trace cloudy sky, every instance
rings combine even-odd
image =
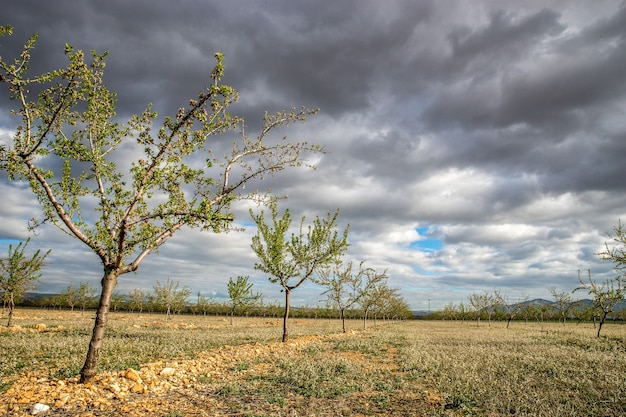
[[[454,1],[450,0],[192,1],[145,0],[69,1],[48,2],[23,0],[3,9],[1,24],[15,26],[15,35],[1,40],[0,56],[11,59],[32,32],[41,35],[31,66],[34,71],[65,66],[64,43],[85,50],[109,51],[105,79],[110,89],[119,93],[118,114],[123,121],[152,103],[160,115],[170,114],[208,84],[216,50],[226,54],[226,82],[236,88],[242,97],[232,112],[245,116],[247,129],[255,130],[265,112],[304,106],[321,109],[318,115],[283,132],[292,139],[323,144],[329,152],[319,161],[317,171],[302,169],[283,172],[269,183],[276,193],[290,197],[279,206],[289,207],[295,220],[340,209],[340,227],[350,226],[348,257],[389,274],[390,280],[414,309],[439,308],[449,302],[467,302],[468,294],[498,289],[514,301],[522,296],[550,298],[548,288],[569,292],[577,286],[577,271],[590,269],[597,280],[613,276],[612,266],[597,257],[618,219],[626,220],[626,5],[622,0]],[[219,236],[185,229],[144,262],[137,273],[121,277],[118,289],[124,292],[172,279],[206,295],[224,295],[228,278],[247,274],[268,302],[280,297],[279,288],[253,267],[256,258],[249,246],[255,227]],[[102,270],[97,257],[65,234],[44,226],[33,237],[31,247],[53,248],[39,291],[54,292],[84,280],[98,286]],[[9,243],[28,238],[26,220],[38,213],[37,203],[24,184],[10,183],[0,176],[0,252],[6,252]],[[10,117],[6,90],[0,94],[0,138],[9,142],[17,121]],[[311,285],[293,292],[294,304],[317,305],[321,289]],[[245,206],[235,210],[241,224],[251,223]]]

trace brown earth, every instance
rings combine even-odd
[[[433,415],[442,413],[445,399],[437,393],[407,388],[391,391],[383,408],[379,393],[362,391],[326,398],[297,395],[284,386],[279,399],[254,390],[236,391],[239,384],[250,387],[250,381],[261,380],[275,370],[277,360],[290,355],[306,355],[305,349],[312,343],[319,343],[329,338],[350,337],[349,335],[329,336],[304,336],[285,343],[255,344],[222,347],[211,351],[199,353],[193,360],[161,361],[144,365],[138,370],[129,369],[115,372],[100,372],[91,383],[79,384],[78,378],[56,379],[44,376],[43,372],[29,372],[18,377],[7,391],[0,392],[0,415],[13,416],[28,416],[37,402],[51,407],[45,416],[152,416],[175,417],[209,416],[297,416]],[[391,347],[387,354],[375,359],[355,351],[333,352],[369,371],[393,373],[398,372],[393,360],[394,351]],[[244,367],[237,365],[242,363],[250,364]]]

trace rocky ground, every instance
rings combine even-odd
[[[292,393],[287,385],[280,396],[254,391],[251,385],[272,373],[277,360],[290,355],[303,355],[310,344],[323,342],[324,336],[305,336],[286,343],[252,344],[237,346],[225,346],[212,351],[199,353],[193,360],[180,360],[172,362],[156,362],[144,365],[138,370],[130,369],[114,372],[101,372],[91,383],[79,384],[77,378],[53,379],[36,372],[25,373],[11,383],[10,388],[0,393],[0,415],[13,416],[39,415],[92,417],[101,416],[161,416],[166,417],[221,416],[382,415],[424,415],[429,411],[442,410],[443,398],[435,393],[400,389],[393,392],[393,409],[382,403],[375,392],[358,391],[329,398],[320,398]],[[387,356],[375,361],[357,351],[338,352],[351,362],[371,370],[390,373],[397,372]],[[333,335],[324,338],[351,337],[350,335]],[[247,388],[238,390],[239,384]]]

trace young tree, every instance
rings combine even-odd
[[[138,311],[139,314],[141,314],[148,303],[148,294],[144,291],[140,289],[134,289],[129,295],[129,309],[132,311]]]
[[[81,282],[77,291],[78,303],[81,307],[81,311],[84,312],[87,307],[94,301],[96,292],[95,288],[90,286],[89,283],[85,283]],[[111,299],[111,305],[113,300],[113,296]]]
[[[622,223],[618,220],[618,226],[614,227],[614,236],[612,236],[612,240],[615,246],[611,246],[607,243],[605,243],[605,251],[600,253],[601,259],[612,262],[614,265],[614,269],[619,273],[616,279],[620,281],[626,281],[626,229]]]
[[[253,284],[248,282],[249,277],[238,276],[236,281],[233,281],[232,277],[229,278],[228,287],[228,291],[230,299],[230,324],[233,325],[233,318],[237,310],[245,310],[255,305],[261,297],[261,294],[254,294],[252,291]]]
[[[115,311],[116,311],[128,303],[128,296],[124,294],[119,293],[119,291],[117,291],[113,293],[111,300],[111,307],[115,313]]]
[[[476,312],[477,326],[479,326],[481,315],[485,312],[488,316],[490,325],[491,317],[493,315],[493,311],[490,311],[491,307],[494,303],[493,298],[489,293],[486,292],[482,294],[475,293],[469,294],[468,300],[470,304],[475,311]]]
[[[572,295],[567,292],[559,292],[554,288],[550,288],[549,290],[555,302],[555,308],[558,315],[564,326],[566,325],[567,315],[568,317],[569,312],[572,307],[573,303]]]
[[[0,57],[0,82],[6,85],[18,108],[12,113],[21,119],[11,144],[0,148],[0,165],[12,180],[25,180],[38,198],[43,210],[43,222],[51,223],[79,240],[98,256],[103,268],[100,295],[92,335],[80,378],[81,382],[87,382],[95,376],[106,327],[111,298],[120,276],[137,270],[144,259],[184,226],[215,232],[231,231],[233,219],[232,202],[243,199],[268,200],[269,194],[245,193],[241,190],[247,182],[274,174],[288,167],[303,165],[302,153],[325,151],[318,146],[281,140],[267,143],[274,128],[303,120],[315,111],[304,109],[265,115],[258,137],[252,138],[243,135],[243,120],[228,113],[227,108],[239,98],[237,92],[220,81],[224,73],[223,54],[215,54],[217,63],[211,74],[211,83],[174,116],[165,118],[160,129],[152,126],[158,116],[150,104],[142,114],[131,117],[127,124],[118,123],[115,112],[116,95],[108,90],[103,81],[106,54],[92,53],[91,63],[86,63],[83,52],[66,45],[65,52],[69,60],[68,67],[41,74],[30,74],[28,70],[31,53],[37,40],[35,34],[27,42],[22,53],[12,63]],[[221,158],[213,156],[210,150],[202,157],[196,155],[206,148],[207,138],[239,130],[231,150]],[[144,154],[131,163],[130,172],[118,169],[115,161],[121,157],[120,144],[126,146],[134,137],[136,154]],[[0,35],[12,34],[12,27],[2,27]],[[31,100],[29,91],[39,91],[38,98]],[[43,223],[32,220],[32,228]]]
[[[376,273],[372,268],[364,268],[364,262],[360,263],[357,271],[353,271],[353,263],[349,262],[344,269],[341,264],[336,264],[331,267],[320,269],[319,278],[314,281],[328,289],[321,294],[327,296],[328,301],[339,309],[342,323],[342,332],[346,333],[345,318],[345,314],[346,310],[351,308],[376,287],[379,283],[387,278],[386,271],[381,274]]]
[[[195,305],[193,306],[192,311],[196,314],[201,314],[205,316],[212,311],[215,310],[215,301],[203,295],[199,292],[197,296],[197,300]]]
[[[586,290],[593,298],[593,304],[600,314],[600,321],[598,326],[597,337],[600,337],[602,327],[610,313],[614,312],[617,305],[624,300],[625,294],[625,290],[622,286],[621,281],[619,277],[615,279],[608,279],[601,283],[596,282],[591,277],[589,269],[587,282],[583,281],[580,275],[580,271],[578,271],[578,278],[581,285],[573,291]]]
[[[0,290],[3,296],[3,301],[8,307],[8,318],[7,327],[11,327],[14,313],[15,303],[21,301],[25,292],[30,289],[34,289],[34,282],[38,280],[41,276],[40,271],[44,264],[45,259],[51,251],[49,250],[43,255],[39,249],[29,259],[24,252],[31,238],[28,238],[25,243],[21,241],[15,248],[10,244],[7,258],[0,258]]]
[[[363,330],[367,330],[367,322],[368,314],[371,313],[375,321],[379,313],[384,310],[386,300],[394,296],[394,290],[388,287],[386,280],[383,280],[379,282],[369,291],[362,297],[359,303],[363,311]]]
[[[506,317],[507,323],[507,328],[511,327],[510,326],[510,322],[517,316],[521,313],[524,308],[524,303],[528,300],[528,296],[524,296],[514,303],[510,303],[507,296],[500,291],[494,289],[494,295],[493,304],[491,308],[494,309],[498,307],[502,309]]]
[[[70,308],[70,311],[74,311],[74,307],[78,304],[78,290],[70,284],[62,294],[61,292],[61,297],[63,306]]]
[[[347,240],[348,228],[340,236],[335,229],[339,210],[332,216],[329,212],[325,219],[316,218],[312,226],[304,227],[305,217],[302,218],[298,233],[292,233],[291,238],[287,240],[287,234],[292,221],[288,208],[280,219],[278,215],[278,210],[275,202],[270,204],[273,225],[266,224],[263,211],[257,216],[250,210],[251,215],[258,227],[258,234],[252,238],[252,247],[259,259],[255,265],[255,269],[268,273],[270,282],[280,284],[285,294],[285,306],[283,320],[283,342],[288,341],[288,331],[287,324],[290,307],[290,296],[292,291],[300,286],[323,268],[336,261],[344,254],[348,246]]]
[[[158,281],[153,287],[155,294],[155,305],[166,313],[166,320],[170,320],[170,315],[174,312],[178,312],[182,310],[186,304],[187,297],[191,294],[191,290],[186,286],[180,289],[179,288],[179,281],[174,282],[168,277],[167,282],[163,285]]]

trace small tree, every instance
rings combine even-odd
[[[29,259],[24,252],[31,238],[28,238],[25,243],[21,241],[14,249],[12,243],[9,247],[8,257],[4,258],[0,258],[0,290],[3,296],[3,304],[8,305],[8,318],[7,327],[12,326],[15,303],[18,303],[23,297],[25,292],[34,288],[34,282],[38,280],[41,276],[40,271],[44,264],[45,259],[51,251],[49,250],[43,255],[39,249]]]
[[[327,296],[328,301],[336,306],[339,310],[342,323],[342,332],[346,333],[345,318],[345,314],[346,310],[351,308],[376,287],[379,283],[387,278],[386,271],[381,274],[376,273],[372,268],[364,268],[364,262],[361,262],[357,271],[353,271],[353,263],[349,262],[344,269],[340,264],[320,270],[320,278],[315,281],[328,289],[321,294]]]
[[[119,293],[119,291],[117,291],[112,295],[111,302],[111,307],[115,313],[115,311],[116,311],[128,303],[128,296],[124,294]]]
[[[230,299],[230,324],[233,325],[233,318],[237,310],[244,311],[257,303],[261,297],[261,294],[254,294],[252,291],[253,283],[248,283],[249,277],[238,276],[236,281],[233,281],[232,277],[229,278],[228,287],[228,291]]]
[[[312,226],[304,227],[305,217],[302,218],[298,233],[292,233],[291,238],[287,240],[287,234],[292,221],[288,208],[280,219],[278,215],[278,211],[275,203],[271,203],[272,225],[266,224],[263,211],[257,216],[250,210],[251,215],[258,227],[258,234],[252,238],[252,247],[259,259],[254,268],[268,273],[270,282],[280,284],[285,294],[285,306],[283,320],[283,342],[288,341],[288,329],[287,324],[290,307],[290,296],[292,291],[300,286],[323,268],[336,261],[344,254],[348,246],[347,240],[348,228],[340,236],[335,229],[339,210],[332,216],[329,212],[325,219],[316,218]]]
[[[528,300],[528,296],[524,296],[514,303],[510,303],[507,296],[500,291],[494,289],[494,303],[491,308],[501,308],[505,315],[507,322],[507,328],[511,327],[510,326],[510,322],[517,316],[521,313],[524,308],[524,303]]]
[[[42,205],[43,221],[33,219],[31,227],[49,222],[77,239],[98,256],[103,269],[100,295],[92,334],[80,378],[81,383],[87,382],[95,376],[104,338],[111,298],[120,276],[137,270],[144,259],[183,227],[219,232],[231,230],[233,221],[232,202],[245,199],[268,201],[269,194],[246,193],[242,191],[246,182],[272,175],[288,167],[302,165],[302,153],[324,151],[319,146],[281,141],[269,143],[267,137],[277,127],[304,120],[316,111],[304,109],[265,115],[257,138],[245,137],[243,119],[230,115],[227,110],[239,98],[235,89],[220,82],[224,74],[223,53],[215,53],[216,65],[212,72],[210,85],[172,117],[164,117],[162,127],[153,128],[157,115],[150,104],[142,114],[133,116],[127,124],[120,123],[116,114],[116,94],[109,91],[103,81],[106,54],[92,53],[91,63],[86,63],[84,52],[65,45],[68,67],[40,74],[30,74],[28,65],[38,36],[33,35],[27,42],[21,54],[11,62],[0,55],[0,83],[7,86],[10,97],[17,107],[11,114],[21,119],[12,143],[0,147],[0,168],[7,171],[9,180],[24,180]],[[221,158],[214,156],[206,147],[208,139],[234,130],[238,132],[231,150]],[[134,150],[125,155],[144,154],[131,162],[129,171],[119,169],[115,162],[120,156],[120,146],[128,144],[134,142]],[[13,28],[0,26],[0,36],[13,33]],[[40,92],[34,100],[28,96],[31,91]]]
[[[578,278],[581,285],[573,291],[586,290],[592,297],[593,304],[600,314],[600,320],[597,332],[597,337],[600,337],[602,327],[610,313],[614,312],[617,305],[624,300],[625,292],[623,287],[619,278],[612,279],[608,279],[601,283],[596,282],[591,277],[589,269],[587,282],[583,281],[580,275],[580,271],[578,271]]]
[[[203,295],[199,292],[197,296],[197,300],[195,305],[193,306],[192,311],[196,314],[201,314],[205,316],[212,311],[215,310],[215,301]]]
[[[144,291],[140,289],[134,289],[129,295],[129,309],[132,311],[136,311],[141,314],[148,303],[148,294]]]
[[[614,236],[612,236],[612,240],[615,246],[611,246],[607,243],[605,243],[605,250],[599,254],[603,260],[609,261],[614,264],[614,269],[619,273],[616,279],[622,281],[626,280],[626,230],[620,220],[618,222],[618,226],[614,227]]]
[[[61,292],[61,297],[63,306],[70,308],[70,311],[74,311],[74,307],[78,304],[78,290],[70,284],[62,294]]]
[[[567,292],[559,292],[554,288],[550,288],[549,290],[555,302],[555,309],[564,327],[566,325],[566,321],[573,304],[573,300],[571,294]]]
[[[174,282],[168,276],[166,283],[162,285],[159,281],[153,286],[155,294],[155,300],[154,298],[155,305],[166,313],[166,320],[169,320],[172,313],[181,311],[186,304],[187,297],[191,294],[191,290],[187,287],[179,288],[179,281]]]
[[[482,294],[474,293],[470,294],[468,298],[470,304],[476,313],[477,326],[479,326],[481,316],[483,313],[487,314],[489,326],[495,310],[496,302],[495,297],[490,294],[486,292]]]
[[[359,303],[362,309],[363,319],[363,330],[367,330],[367,324],[368,314],[372,314],[376,324],[376,319],[379,313],[384,310],[387,298],[388,299],[394,295],[394,290],[388,287],[386,280],[381,280],[362,297]]]
[[[78,303],[81,307],[81,311],[84,312],[87,307],[95,300],[96,289],[85,282],[86,283],[80,283],[77,291]]]

